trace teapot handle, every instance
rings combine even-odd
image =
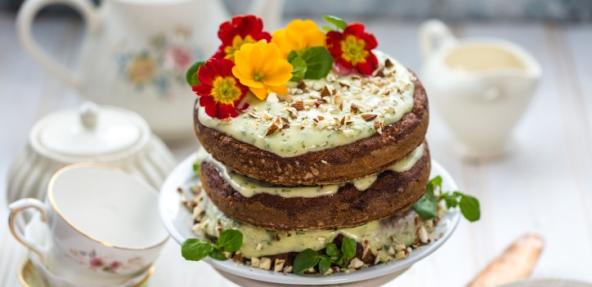
[[[428,61],[431,56],[437,51],[446,45],[449,45],[456,42],[456,39],[451,32],[447,26],[442,22],[438,20],[428,20],[421,25],[419,31],[419,44],[422,56],[424,62]]]
[[[79,12],[86,23],[89,30],[94,31],[98,25],[98,18],[94,6],[87,0],[26,0],[23,4],[18,13],[16,24],[19,39],[23,47],[31,56],[35,60],[49,72],[55,75],[65,82],[77,88],[80,86],[80,78],[73,72],[57,61],[39,46],[37,42],[33,39],[31,30],[34,19],[38,12],[46,6],[54,4],[64,4],[69,6]]]

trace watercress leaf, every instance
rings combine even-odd
[[[309,248],[304,250],[297,255],[294,260],[293,267],[293,272],[297,274],[302,274],[310,268],[316,266],[320,259],[318,252]]]
[[[474,197],[469,195],[463,194],[460,200],[459,205],[462,214],[468,221],[473,222],[478,221],[480,218],[480,204],[477,198]]]
[[[237,230],[233,229],[228,229],[223,231],[222,231],[216,243],[216,246],[223,251],[232,252],[238,251],[242,245],[243,241],[243,236],[241,232]]]
[[[457,206],[458,204],[458,198],[454,193],[452,194],[445,192],[446,193],[441,193],[440,198],[444,200],[447,208],[453,208]]]
[[[303,59],[306,64],[306,70],[304,76],[305,79],[320,79],[325,77],[331,70],[333,66],[333,59],[331,55],[328,50],[324,47],[318,46],[320,47],[311,47],[304,50],[300,53],[299,57]]]
[[[210,254],[214,248],[212,244],[208,242],[193,238],[192,239],[188,239],[183,242],[181,250],[182,256],[187,260],[195,261],[199,261]]]
[[[319,262],[318,264],[319,272],[320,274],[324,274],[330,269],[331,265],[331,260],[326,256],[320,256]]]
[[[222,250],[214,248],[210,254],[208,255],[212,258],[218,260],[226,260],[228,259],[224,254]]]
[[[340,30],[342,30],[346,28],[347,27],[347,23],[342,19],[338,17],[330,15],[326,15],[322,17],[325,21],[333,25]]]
[[[421,218],[426,219],[431,219],[435,217],[436,216],[437,208],[437,203],[436,199],[432,198],[429,196],[424,194],[412,207],[413,209]]]
[[[292,72],[292,76],[291,81],[297,82],[303,79],[307,70],[307,65],[303,58],[296,56],[298,57],[294,57],[290,63],[293,67]]]
[[[201,165],[202,164],[198,161],[194,162],[193,166],[192,166],[194,174],[198,176],[200,175]]]
[[[329,243],[325,248],[325,253],[330,257],[335,260],[341,255],[341,253],[335,243]]]
[[[295,51],[291,51],[288,55],[288,59],[287,57],[288,62],[292,62],[297,56],[298,58],[298,53]]]
[[[199,69],[204,63],[204,61],[200,61],[196,62],[190,66],[186,73],[186,79],[187,83],[191,86],[199,85],[200,84],[199,79],[197,73]]]
[[[347,261],[348,261],[353,258],[356,254],[357,244],[355,240],[348,237],[343,237],[342,241],[341,246],[342,257]]]

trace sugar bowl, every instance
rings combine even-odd
[[[149,184],[158,189],[168,172],[174,167],[175,159],[163,142],[153,134],[145,121],[135,113],[119,108],[107,106],[98,106],[93,103],[85,103],[77,109],[69,109],[60,111],[47,115],[34,125],[30,133],[28,143],[24,149],[16,158],[9,170],[7,181],[6,194],[8,203],[26,197],[44,199],[49,180],[56,171],[66,165],[82,162],[92,162],[106,164],[119,168],[140,178]]]

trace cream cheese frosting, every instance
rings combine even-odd
[[[219,230],[238,229],[243,235],[243,243],[239,251],[246,257],[256,257],[281,254],[289,252],[299,252],[308,248],[318,250],[323,248],[340,234],[346,236],[366,245],[373,254],[377,255],[379,263],[391,260],[393,254],[389,254],[391,247],[403,245],[408,246],[418,241],[418,230],[423,228],[430,234],[434,228],[432,222],[427,224],[411,210],[394,219],[375,220],[359,226],[338,229],[320,230],[273,231],[247,224],[240,223],[226,216],[203,194],[203,198],[193,212],[196,223],[192,229],[197,235],[215,237],[219,236]]]
[[[227,168],[221,163],[214,159],[205,149],[201,148],[198,152],[197,157],[197,162],[209,162],[215,165],[221,175],[232,187],[235,190],[245,197],[251,197],[257,194],[269,194],[286,198],[299,197],[310,198],[330,195],[335,193],[343,186],[351,182],[357,190],[363,191],[369,188],[376,180],[379,173],[372,174],[361,178],[339,184],[335,184],[316,186],[307,186],[291,187],[277,186],[252,179],[232,171]],[[421,144],[410,153],[403,158],[397,161],[385,169],[400,173],[411,169],[422,157],[425,151],[425,145]]]
[[[198,111],[199,121],[205,126],[215,129],[236,139],[283,157],[290,157],[352,143],[380,132],[383,126],[395,123],[412,110],[414,89],[413,76],[410,71],[397,61],[380,52],[375,52],[381,65],[373,76],[365,77],[358,75],[339,75],[331,71],[326,78],[319,80],[305,80],[298,84],[292,83],[287,96],[281,96],[271,93],[264,102],[250,97],[248,101],[250,107],[237,117],[223,120],[208,116],[201,107]]]

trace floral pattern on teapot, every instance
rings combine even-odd
[[[183,84],[185,81],[185,72],[195,59],[200,59],[204,57],[203,52],[196,46],[188,45],[191,34],[189,29],[179,27],[169,34],[164,33],[160,33],[153,36],[147,42],[145,47],[139,49],[118,51],[115,56],[118,66],[119,76],[132,86],[141,91],[145,89],[156,89],[157,92],[164,97],[174,97],[174,93],[169,93],[171,86],[177,84]]]

